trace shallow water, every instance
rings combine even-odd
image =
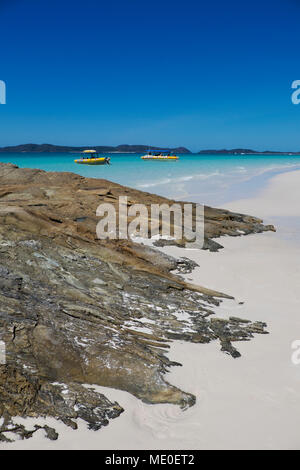
[[[144,161],[140,159],[141,154],[110,154],[111,160],[111,166],[95,166],[75,165],[74,160],[79,155],[69,153],[49,154],[9,153],[11,154],[0,154],[0,161],[13,163],[21,167],[38,168],[50,171],[70,171],[84,176],[108,179],[121,184],[175,199],[188,200],[219,206],[229,201],[241,198],[254,196],[265,184],[266,180],[275,174],[300,168],[300,156],[280,155],[267,156],[263,155],[181,155],[179,160],[167,162],[159,161]]]

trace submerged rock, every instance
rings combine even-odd
[[[145,204],[170,202],[163,198],[124,187],[104,180],[90,179],[68,173],[49,173],[39,170],[20,169],[13,165],[0,164],[0,179],[2,191],[0,197],[0,340],[5,343],[6,361],[0,368],[0,414],[4,419],[0,434],[0,439],[6,440],[6,433],[12,431],[26,439],[39,429],[27,430],[23,426],[14,424],[15,417],[55,417],[76,430],[78,417],[85,420],[91,429],[97,430],[122,413],[122,407],[83,385],[100,385],[125,390],[147,403],[173,403],[185,408],[195,404],[195,397],[168,383],[164,376],[171,366],[181,365],[168,360],[167,354],[171,341],[177,339],[198,343],[206,343],[219,339],[222,351],[238,357],[239,353],[232,345],[233,341],[249,340],[256,333],[265,333],[265,324],[260,322],[252,323],[238,318],[220,319],[212,317],[222,298],[232,298],[227,295],[187,283],[172,272],[189,273],[196,265],[188,259],[176,260],[156,250],[129,240],[97,240],[96,235],[96,207],[107,199],[117,207],[118,197],[125,194],[132,201]],[[260,219],[205,207],[205,248],[214,250],[217,246],[212,238],[227,234],[231,236],[263,231],[274,227],[264,227]],[[43,427],[49,439],[57,439],[55,430]],[[184,246],[182,239],[178,244]]]

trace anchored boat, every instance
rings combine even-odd
[[[95,151],[97,150],[83,150],[82,155],[79,159],[75,159],[74,162],[78,164],[95,165],[101,165],[110,164],[110,157],[99,157],[99,154]]]
[[[149,151],[147,155],[142,156],[141,159],[146,160],[150,160],[169,161],[175,161],[179,159],[179,157],[171,154],[170,150],[159,150],[159,151],[152,152],[154,151]]]

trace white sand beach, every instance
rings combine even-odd
[[[261,194],[254,198],[235,201],[226,205],[229,208],[233,211],[240,211],[248,213],[253,213],[253,210],[256,211],[255,215],[265,218],[276,217],[300,217],[299,192],[300,171],[298,170],[279,174],[279,175],[273,177]]]
[[[220,240],[225,248],[218,253],[192,250],[188,251],[170,247],[164,249],[169,255],[189,257],[198,262],[199,267],[186,277],[196,283],[234,295],[235,301],[224,300],[221,307],[215,309],[216,316],[237,316],[245,319],[266,321],[270,335],[257,336],[249,342],[241,342],[236,345],[243,357],[235,360],[220,351],[220,345],[216,342],[207,345],[173,342],[169,357],[182,363],[184,367],[173,367],[167,379],[184,390],[196,394],[197,405],[184,412],[174,405],[147,405],[125,392],[99,387],[110,399],[117,400],[126,410],[120,417],[98,432],[88,431],[83,423],[78,431],[73,431],[61,424],[54,423],[60,435],[58,442],[51,442],[43,438],[41,430],[29,441],[18,441],[6,447],[10,449],[178,449],[300,449],[299,427],[300,423],[299,401],[300,397],[300,366],[292,364],[292,342],[300,338],[300,246],[295,227],[300,216],[300,170],[275,176],[255,199],[235,201],[227,205],[228,209],[263,217],[267,223],[276,223],[278,233],[267,233],[235,238],[226,237]],[[47,420],[51,425],[55,420]]]

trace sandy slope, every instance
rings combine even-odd
[[[300,215],[299,193],[300,171],[296,171],[280,174],[272,178],[263,192],[254,198],[248,199],[243,199],[227,204],[225,208],[235,211],[242,211],[246,213],[255,213],[256,216],[265,218],[281,216],[288,217],[299,217]]]

